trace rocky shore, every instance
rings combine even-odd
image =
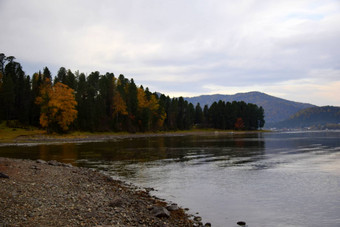
[[[74,167],[69,164],[64,164],[53,161],[46,162],[41,160],[35,161],[0,158],[0,226],[116,226],[203,226],[198,217],[191,217],[181,208],[174,204],[169,204],[157,198],[151,196],[148,189],[141,189],[113,179],[99,172],[90,169]],[[210,226],[207,222],[206,226]]]
[[[0,145],[5,146],[15,144],[38,143],[42,144],[61,143],[85,143],[89,142],[110,141],[114,141],[124,139],[144,138],[161,137],[170,137],[193,136],[197,136],[202,135],[206,136],[213,135],[228,135],[250,133],[257,133],[261,131],[220,131],[216,130],[212,131],[204,130],[206,131],[195,130],[190,131],[167,132],[149,133],[116,133],[100,134],[102,133],[87,135],[68,134],[62,135],[36,134],[37,135],[20,135],[16,137],[9,141],[1,141],[0,137]]]
[[[204,135],[215,134],[218,132],[194,131],[189,131],[185,132],[173,132],[151,133],[127,133],[117,134],[113,133],[103,134],[97,133],[99,134],[83,135],[55,135],[43,134],[31,135],[27,136],[21,135],[10,141],[17,144],[24,143],[40,143],[44,144],[49,143],[74,143],[91,142],[108,141],[112,141],[124,139],[129,139],[151,137],[173,137],[177,136],[200,135]],[[7,145],[8,143],[7,141],[6,143],[2,143],[3,145]],[[220,132],[223,133],[228,133],[226,132]],[[0,145],[1,141],[0,139]]]

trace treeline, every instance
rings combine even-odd
[[[324,106],[322,107],[313,107],[301,110],[293,115],[289,118],[283,121],[272,124],[270,124],[270,127],[281,128],[305,128],[324,129],[328,128],[329,129],[334,129],[339,128],[340,120],[340,107],[330,106]]]
[[[221,129],[241,129],[252,130],[257,129],[263,127],[265,122],[264,119],[264,110],[263,108],[251,103],[246,103],[242,101],[238,102],[234,101],[230,103],[231,102],[225,102],[220,100],[219,102],[214,102],[208,110],[209,114],[209,118],[208,123],[211,127]]]
[[[171,98],[162,94],[150,92],[148,88],[136,85],[133,79],[127,79],[122,74],[117,77],[112,73],[107,73],[103,76],[98,71],[90,73],[87,77],[84,73],[74,72],[61,67],[54,79],[47,67],[31,76],[26,75],[21,66],[12,56],[8,57],[0,53],[0,121],[6,121],[9,126],[28,125],[43,126],[50,131],[80,130],[87,131],[118,131],[139,132],[165,130],[186,130],[195,127],[225,129],[257,129],[264,126],[264,112],[262,107],[242,102],[225,103],[221,101],[202,108],[199,104],[195,106],[181,98]]]

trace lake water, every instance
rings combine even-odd
[[[75,165],[101,169],[116,178],[144,187],[152,187],[157,190],[152,193],[157,196],[177,203],[183,207],[188,207],[192,213],[198,212],[205,222],[210,222],[214,226],[236,226],[237,221],[246,221],[249,227],[286,227],[290,226],[327,227],[340,226],[340,131],[310,131],[308,132],[285,132],[238,134],[214,133],[207,135],[185,136],[173,136],[127,139],[112,141],[72,144],[0,146],[0,156],[6,157],[35,159],[54,160],[70,163]]]

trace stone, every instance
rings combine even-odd
[[[30,168],[30,169],[39,170],[41,169],[35,165],[32,165]]]
[[[211,227],[212,226],[211,223],[207,222],[209,223],[207,223],[203,226],[207,227]]]
[[[62,166],[70,168],[74,167],[71,165],[73,164],[68,163],[62,163]]]
[[[0,172],[0,178],[9,178],[9,176],[5,174]]]
[[[151,187],[147,188],[145,188],[145,190],[148,194],[150,191],[155,191],[155,189]]]
[[[195,218],[194,216],[194,221],[199,222],[203,221],[202,220],[202,218],[198,216],[196,216]]]
[[[237,225],[242,226],[246,226],[246,222],[242,221],[239,221],[238,223],[237,221]]]
[[[47,162],[43,160],[39,159],[35,161],[38,163],[43,164],[47,164]]]
[[[174,203],[172,204],[171,205],[166,207],[168,211],[174,211],[179,209],[178,205]]]
[[[47,162],[49,165],[55,166],[59,166],[62,164],[55,160],[51,160]]]
[[[124,204],[123,203],[122,199],[118,199],[120,198],[116,199],[115,199],[109,203],[109,206],[112,207],[120,207]]]
[[[158,206],[154,206],[151,211],[151,212],[154,216],[159,218],[164,217],[168,218],[170,217],[170,213],[166,208]]]

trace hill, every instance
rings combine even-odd
[[[303,103],[295,102],[272,96],[264,93],[258,92],[249,92],[245,93],[239,93],[232,95],[223,95],[219,94],[213,95],[205,95],[194,97],[189,98],[189,97],[183,99],[196,105],[198,102],[202,107],[206,105],[210,106],[213,102],[221,100],[226,102],[239,101],[243,101],[247,103],[253,103],[259,106],[263,107],[265,114],[265,119],[266,123],[273,123],[282,121],[288,118],[299,111],[306,108],[315,107],[314,105]]]
[[[328,106],[322,107],[315,107],[304,109],[293,115],[289,119],[276,123],[269,125],[277,128],[306,128],[306,127],[323,129],[324,128],[336,128],[340,127],[340,107]]]

